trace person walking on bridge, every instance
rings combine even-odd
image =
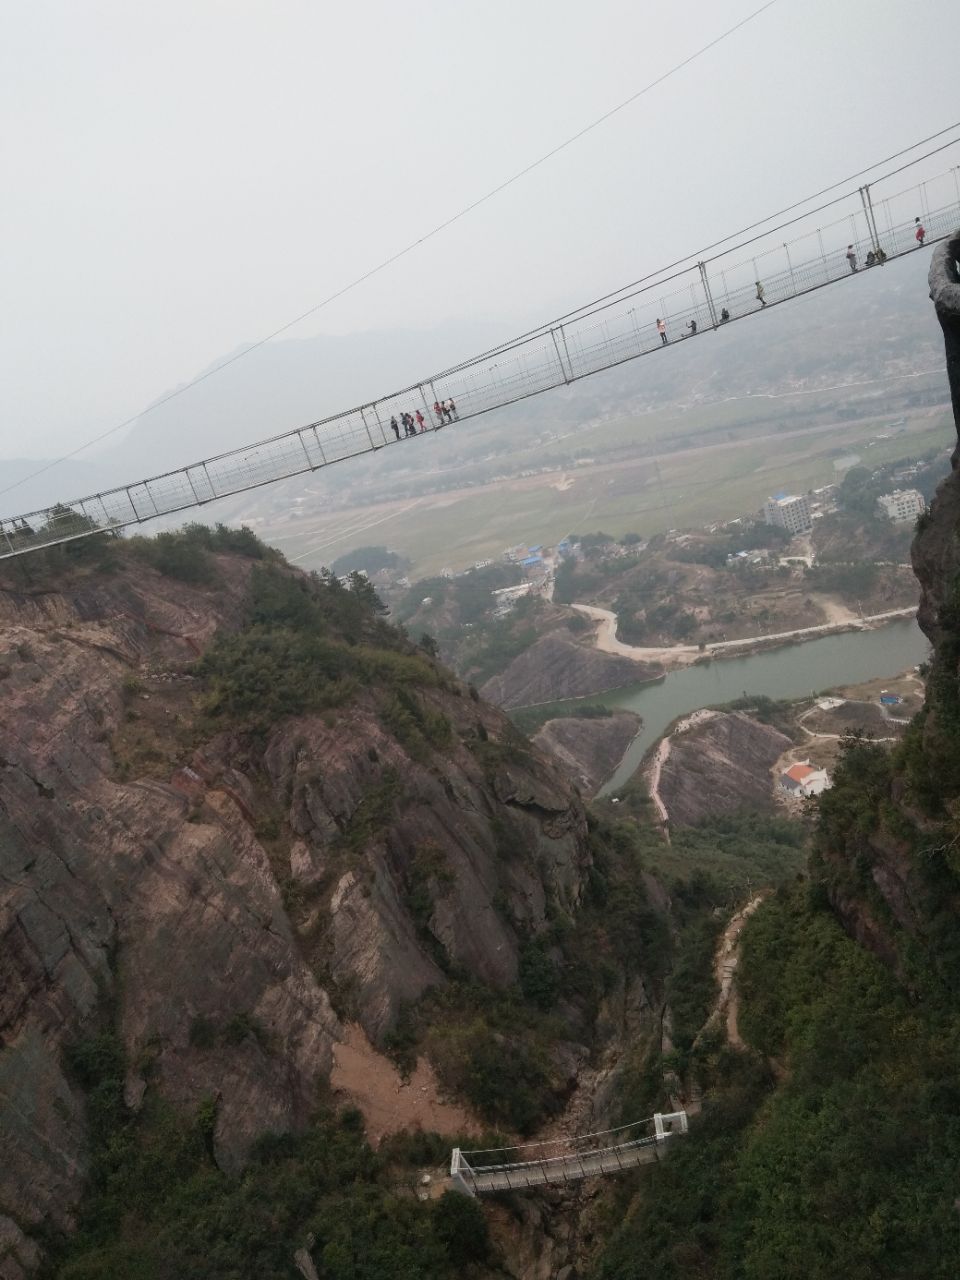
[[[393,415],[390,421],[390,425],[394,433],[397,440],[399,441],[400,437],[400,429],[395,415]]]
[[[923,247],[926,233],[923,225],[919,217],[915,218],[916,229],[915,236],[918,246],[919,247]]]
[[[425,420],[419,408],[416,412],[416,419],[419,430],[422,433],[425,429]]]
[[[656,320],[656,325],[657,331],[660,336],[661,342],[663,345],[667,345],[668,340],[665,323],[659,316]]]
[[[857,266],[856,255],[853,245],[849,244],[847,249],[846,256],[851,272],[854,273],[858,270]]]
[[[756,283],[756,296],[762,308],[766,306],[764,285],[758,280]]]
[[[450,397],[447,402],[447,407],[453,419],[459,419],[459,414],[455,403],[452,397]]]

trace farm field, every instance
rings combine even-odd
[[[580,464],[541,474],[322,513],[312,511],[308,501],[277,516],[244,515],[260,534],[305,568],[318,568],[355,547],[382,542],[412,559],[411,577],[427,576],[447,567],[457,570],[483,559],[498,557],[505,547],[521,542],[553,544],[569,532],[602,529],[618,538],[631,530],[646,538],[668,529],[700,526],[757,510],[771,490],[805,490],[836,480],[833,463],[839,453],[858,452],[865,464],[911,459],[946,443],[953,429],[946,411],[939,409],[916,410],[891,437],[868,444],[883,428],[884,418],[774,429],[768,409],[750,406],[756,415],[752,431],[745,435],[742,411],[734,438],[664,454]],[[578,440],[607,438],[606,431],[621,433],[626,429],[621,423],[585,430]],[[699,431],[722,430],[714,421],[700,422]],[[662,436],[666,419],[657,414],[656,434]],[[388,457],[381,454],[370,466],[388,465]],[[717,411],[725,420],[730,408],[717,405]],[[429,439],[411,444],[429,450]]]

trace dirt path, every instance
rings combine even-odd
[[[574,603],[571,607],[599,624],[596,634],[595,647],[600,651],[627,657],[639,662],[654,662],[664,665],[683,665],[694,661],[699,652],[697,646],[642,647],[626,644],[617,638],[618,619],[616,614],[600,607]]]
[[[662,823],[666,824],[669,819],[668,811],[659,794],[659,787],[663,765],[670,755],[670,736],[668,735],[661,739],[651,763],[651,767],[648,779],[648,788],[651,799]]]
[[[826,612],[835,614],[833,620],[818,625],[781,632],[706,644],[703,652],[696,646],[680,645],[661,647],[641,647],[629,645],[617,639],[617,615],[608,610],[595,606],[573,603],[572,608],[599,623],[595,641],[596,648],[602,651],[627,657],[639,662],[656,663],[666,668],[690,664],[703,654],[720,654],[753,645],[823,636],[838,630],[853,629],[865,629],[874,624],[916,615],[916,606],[905,607],[861,618],[851,615],[842,617],[836,616],[845,609],[842,605],[821,600]]]
[[[828,623],[832,625],[859,621],[858,617],[850,608],[834,597],[818,594],[812,594],[811,598],[823,611]]]
[[[703,722],[715,718],[719,713],[707,707],[694,712],[678,721],[669,733],[660,740],[651,762],[647,776],[648,791],[662,823],[666,824],[669,820],[669,813],[659,793],[659,789],[663,766],[669,757],[671,749],[671,740],[675,737]]]
[[[717,946],[714,963],[714,972],[718,987],[717,1000],[706,1026],[719,1022],[725,1026],[727,1041],[733,1047],[740,1050],[748,1048],[739,1033],[738,1024],[739,998],[735,982],[735,977],[739,959],[739,937],[744,924],[762,903],[768,891],[764,891],[757,894],[742,908],[731,917]]]
[[[414,1130],[422,1129],[452,1135],[482,1133],[482,1127],[466,1109],[442,1100],[439,1085],[432,1068],[425,1059],[420,1059],[408,1081],[403,1079],[392,1062],[373,1047],[359,1024],[349,1024],[344,1041],[334,1046],[334,1064],[331,1074],[331,1086],[363,1114],[369,1140],[375,1148],[385,1136],[405,1129]]]

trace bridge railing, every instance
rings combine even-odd
[[[852,244],[859,273],[865,270],[868,252],[882,249],[888,261],[916,250],[914,217],[922,216],[929,243],[947,236],[960,224],[960,171],[955,168],[884,198],[877,194],[885,179],[871,184],[870,204],[863,188],[836,199],[838,218],[826,226],[813,226],[810,218],[791,242],[771,243],[774,231],[732,247],[703,262],[686,265],[649,283],[638,284],[433,376],[361,406],[160,475],[17,516],[0,519],[0,559],[104,531],[123,529],[357,456],[409,443],[404,432],[394,433],[390,419],[420,412],[425,430],[437,430],[663,349],[655,320],[666,323],[668,344],[686,341],[722,326],[724,310],[731,322],[851,276],[846,246]],[[438,415],[432,406],[451,400],[455,411]],[[764,286],[763,303],[757,293],[757,280]]]

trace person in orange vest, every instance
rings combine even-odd
[[[923,224],[918,216],[915,220],[916,229],[915,233],[915,237],[918,243],[918,247],[923,247],[926,233]]]
[[[667,345],[668,341],[665,323],[661,318],[657,318],[656,323],[656,327],[663,345]]]

